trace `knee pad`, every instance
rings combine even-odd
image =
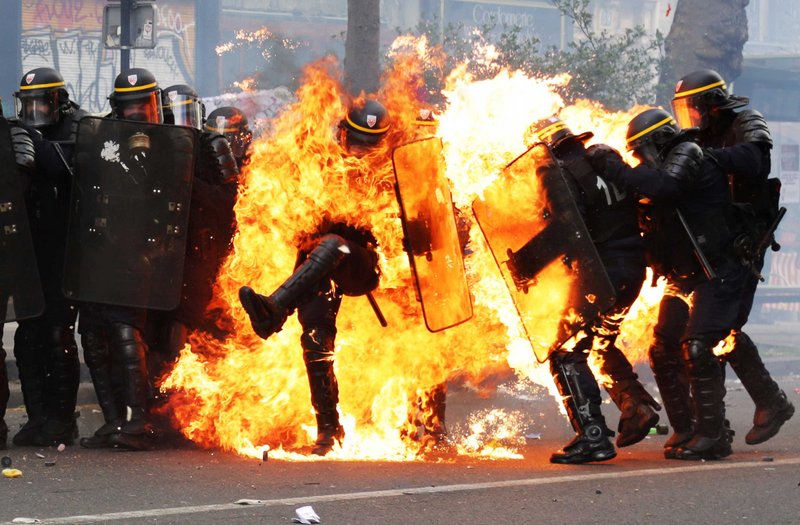
[[[38,353],[36,347],[40,344],[40,340],[37,335],[37,331],[35,326],[28,323],[23,323],[18,325],[14,335],[14,343],[13,354],[17,360],[23,360],[29,355]]]
[[[65,350],[74,348],[77,352],[76,345],[73,331],[68,326],[50,326],[47,330],[47,343],[49,347],[54,348],[65,349]]]
[[[81,343],[86,363],[89,368],[96,368],[103,365],[108,361],[109,355],[109,342],[107,334],[103,330],[87,329],[81,335]]]
[[[652,370],[671,369],[680,364],[680,350],[677,345],[674,346],[657,337],[648,350],[649,363]]]
[[[310,365],[317,363],[321,363],[332,362],[334,354],[334,342],[335,336],[331,333],[324,330],[315,329],[304,331],[301,337],[301,345],[304,351],[303,353],[305,364]]]
[[[118,351],[121,361],[126,364],[143,362],[145,355],[145,344],[140,330],[132,326],[124,324],[114,324],[112,331],[112,343],[116,351]]]
[[[702,340],[696,339],[690,339],[682,343],[682,357],[686,365],[690,370],[699,371],[703,371],[711,369],[714,365],[718,363],[709,344]]]

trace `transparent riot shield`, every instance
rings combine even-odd
[[[432,332],[440,331],[468,320],[472,315],[472,306],[449,186],[444,174],[441,139],[428,138],[409,143],[394,149],[392,157],[397,185],[397,197],[400,204],[406,245],[420,299],[427,328]]]
[[[75,179],[73,184],[63,289],[68,298],[81,301],[166,310],[174,309],[179,303],[186,246],[189,205],[197,147],[197,131],[191,128],[88,117],[80,121],[77,135],[75,165]]]
[[[23,175],[18,171],[11,141],[10,126],[7,120],[0,116],[0,321],[7,322],[39,316],[44,311],[44,300],[30,228],[25,204]]]
[[[488,188],[483,197],[473,202],[473,211],[509,289],[525,329],[539,361],[545,362],[549,355],[600,313],[612,306],[615,299],[614,290],[578,209],[572,193],[559,166],[545,145],[537,144],[506,167],[496,182]]]

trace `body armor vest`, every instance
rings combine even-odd
[[[586,215],[584,219],[592,239],[597,244],[615,240],[638,236],[639,232],[636,217],[636,205],[632,196],[623,191],[618,190],[613,184],[606,182],[598,176],[586,159],[582,158],[577,160],[562,162],[562,166],[577,184],[585,197]]]
[[[700,248],[712,267],[717,269],[722,261],[732,253],[732,236],[730,225],[732,207],[727,195],[720,195],[721,199],[716,204],[708,199],[709,195],[703,192],[703,188],[714,188],[712,177],[722,177],[721,172],[711,169],[711,163],[702,164],[702,151],[693,143],[684,142],[674,146],[661,167],[671,176],[679,180],[683,189],[680,202],[640,206],[639,212],[641,227],[645,241],[648,261],[657,274],[683,278],[689,278],[703,273],[694,250],[690,237],[680,220],[676,210],[680,210]],[[720,185],[720,192],[724,194],[724,189]],[[700,205],[693,205],[695,199]]]

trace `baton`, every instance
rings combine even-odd
[[[372,293],[373,292],[368,292],[366,295],[372,308],[382,327],[387,327],[388,324],[377,302]]]
[[[63,151],[59,142],[52,142],[54,149],[57,153],[62,162],[68,171],[71,177],[74,177],[74,173],[73,170],[67,161],[64,155]]]
[[[707,278],[710,280],[716,279],[716,275],[714,271],[699,245],[688,224],[680,210],[676,209],[676,213],[686,232],[692,244],[696,256]]]
[[[776,244],[773,237],[780,223],[787,211],[785,207],[781,207],[778,212],[778,213],[768,229],[760,241],[757,247],[757,254],[760,254],[765,251],[770,244]],[[776,250],[780,248],[779,244],[778,247],[772,249]]]

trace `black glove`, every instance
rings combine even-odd
[[[586,149],[586,159],[592,167],[598,174],[603,175],[608,171],[609,163],[618,162],[623,162],[620,154],[616,150],[605,144],[595,144]]]

